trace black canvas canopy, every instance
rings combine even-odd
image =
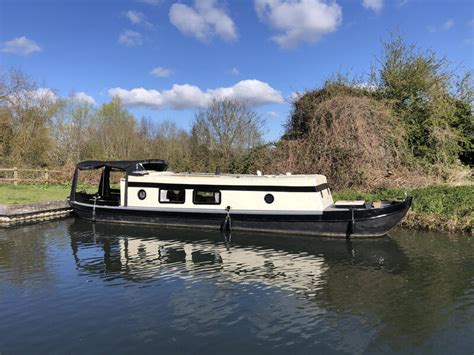
[[[80,162],[76,166],[78,170],[91,170],[103,168],[113,169],[125,171],[128,173],[135,171],[151,170],[156,171],[165,171],[167,168],[167,163],[165,160],[156,159],[152,160],[144,160],[110,161],[106,161],[92,160]]]

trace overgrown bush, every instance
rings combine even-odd
[[[407,171],[407,159],[408,151],[405,142],[406,133],[400,120],[393,112],[388,102],[374,98],[371,93],[363,89],[357,89],[338,84],[329,84],[322,89],[306,93],[294,104],[294,111],[281,149],[286,153],[287,170],[299,173],[321,173],[326,175],[333,185],[338,188],[348,188],[356,186],[385,186],[389,178],[392,182],[403,178]]]
[[[462,164],[472,165],[474,141],[474,120],[472,112],[473,91],[469,73],[457,75],[450,71],[446,59],[438,59],[433,51],[423,52],[407,44],[398,36],[385,43],[379,71],[372,74],[368,82],[355,81],[339,76],[326,82],[322,87],[302,94],[294,101],[292,114],[286,126],[279,154],[286,169],[302,173],[324,173],[334,186],[340,188],[356,187],[366,189],[376,186],[423,185],[439,181],[452,182],[466,177],[470,174]]]

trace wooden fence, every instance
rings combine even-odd
[[[31,182],[42,183],[55,182],[59,180],[52,178],[52,175],[62,173],[58,170],[40,169],[26,169],[14,167],[12,168],[0,168],[0,173],[7,173],[0,175],[0,183],[13,183],[15,186],[19,183],[33,183]],[[9,175],[12,177],[5,177]],[[27,176],[25,179],[25,175]]]

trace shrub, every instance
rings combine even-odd
[[[400,120],[393,112],[389,103],[385,100],[377,99],[365,90],[352,88],[345,85],[328,84],[324,88],[304,94],[294,105],[294,110],[282,145],[283,161],[287,163],[286,170],[302,173],[324,173],[334,186],[340,188],[347,188],[359,186],[385,186],[388,178],[393,181],[401,177],[406,170],[408,152],[405,142],[406,133]]]

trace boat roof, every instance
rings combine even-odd
[[[168,165],[166,161],[161,159],[149,159],[147,160],[131,160],[113,161],[91,160],[81,162],[76,165],[77,169],[82,170],[91,170],[103,168],[107,168],[125,171],[129,172],[138,171],[144,171],[148,170],[157,171],[165,171]]]
[[[282,174],[264,175],[242,174],[224,174],[202,173],[192,173],[182,172],[178,173],[166,171],[167,172],[138,172],[129,176],[129,181],[145,181],[175,184],[198,184],[221,185],[284,185],[301,185],[299,186],[327,183],[326,176],[320,174],[304,175]]]

